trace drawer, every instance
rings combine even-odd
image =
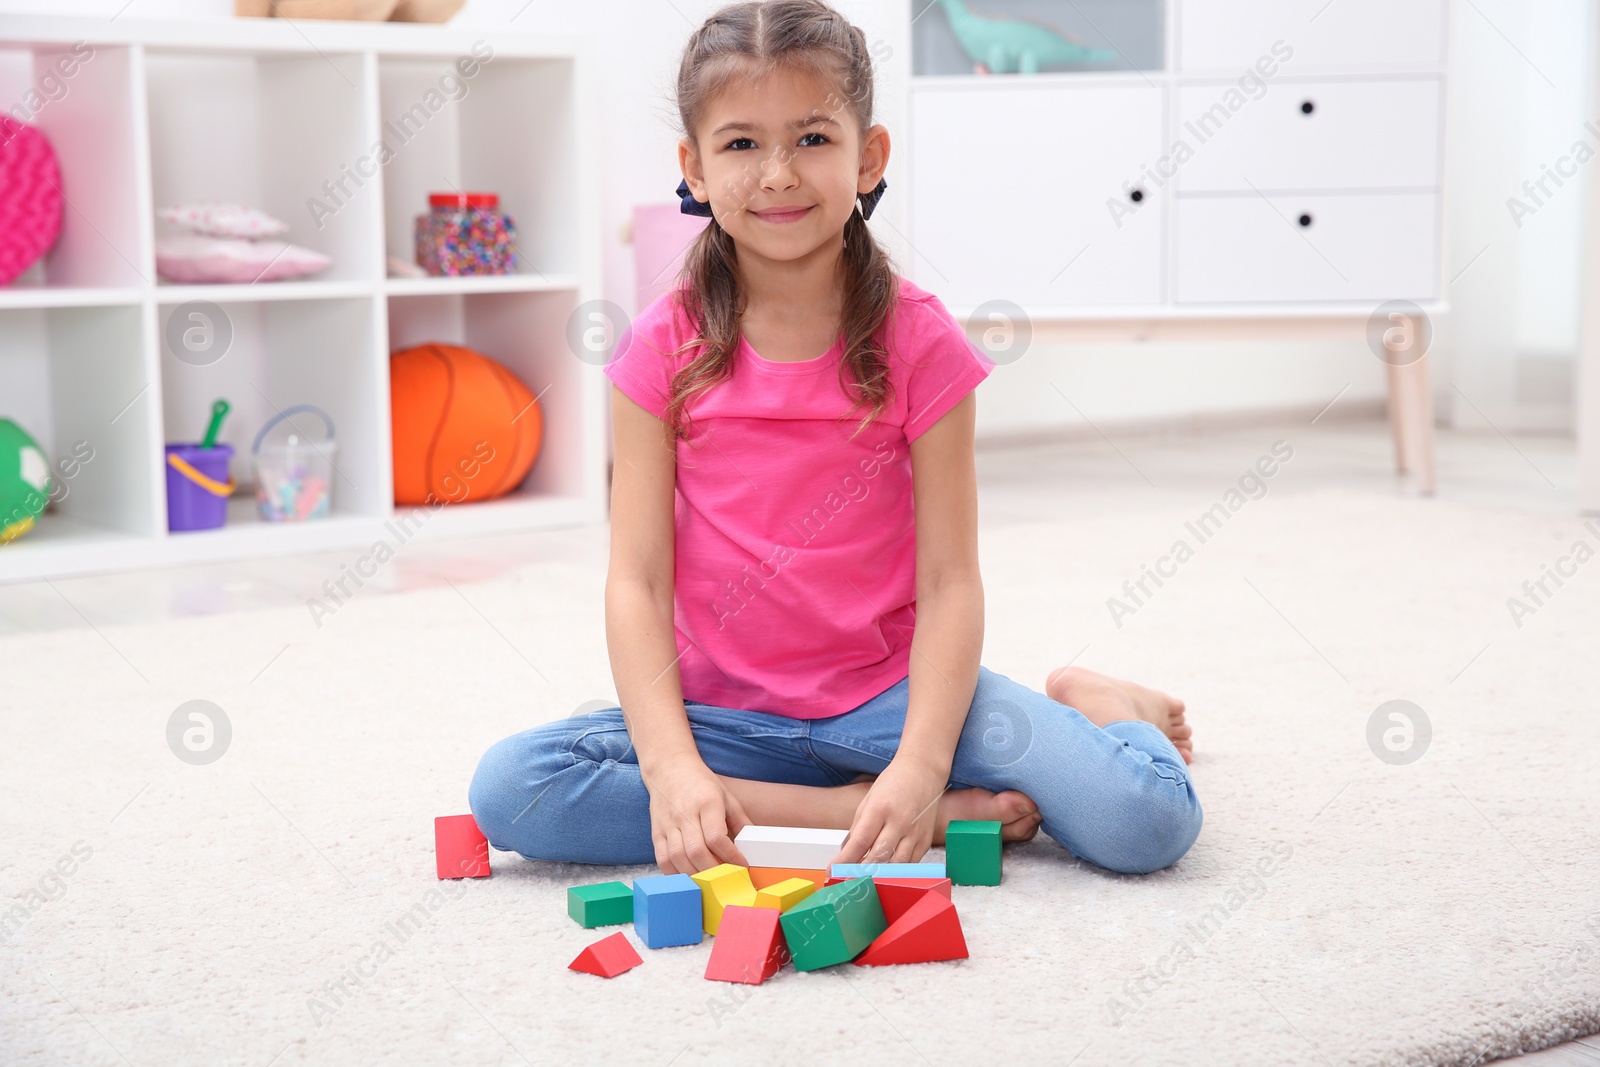
[[[1289,73],[1337,68],[1383,70],[1443,70],[1446,0],[1284,0],[1177,0],[1177,65],[1179,70],[1237,73],[1271,53],[1273,42],[1282,41],[1293,53],[1281,68]]]
[[[1184,304],[1359,301],[1375,303],[1390,299],[1432,300],[1438,289],[1439,199],[1432,193],[1303,196],[1254,194],[1181,197],[1176,199],[1176,300]],[[1309,217],[1310,226],[1299,226],[1301,216]]]
[[[1007,299],[1028,308],[1159,303],[1163,298],[1163,234],[1167,195],[1154,189],[1140,190],[1141,201],[1133,211],[1123,185],[1161,155],[1165,105],[1163,90],[1142,84],[1003,86],[990,79],[974,79],[987,83],[968,88],[920,87],[913,91],[909,174],[912,210],[908,274],[952,307],[973,307],[993,299]]]
[[[1176,172],[1180,191],[1324,190],[1432,188],[1439,184],[1442,85],[1438,78],[1332,81],[1270,81],[1257,100],[1236,93],[1234,83],[1185,84],[1179,88],[1177,135],[1194,153]]]

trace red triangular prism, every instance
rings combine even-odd
[[[777,909],[730,905],[724,911],[705,974],[706,979],[759,985],[778,971],[790,958]]]
[[[642,959],[623,933],[619,931],[588,946],[568,965],[571,969],[608,978],[614,977],[642,963]]]
[[[966,958],[969,954],[956,910],[952,901],[936,892],[926,891],[899,919],[888,927],[854,962],[858,965],[878,965],[937,961]]]
[[[875,878],[874,882],[887,922],[892,925],[925,893],[931,890],[951,898],[951,881],[947,878]]]

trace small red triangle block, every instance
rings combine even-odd
[[[704,977],[711,980],[758,985],[777,972],[790,958],[777,909],[730,905],[724,911]]]
[[[950,880],[946,878],[875,878],[874,882],[887,922],[891,925],[898,919],[927,892],[934,891],[949,899],[952,893]]]
[[[937,892],[927,891],[897,920],[888,927],[854,962],[858,965],[877,965],[926,962],[967,958],[969,954],[954,903]]]
[[[642,959],[623,933],[619,931],[586,947],[570,964],[569,969],[611,978],[625,972],[642,963]]]

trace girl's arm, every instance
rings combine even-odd
[[[837,862],[913,862],[920,859],[933,842],[938,800],[947,785],[953,756],[974,695],[982,648],[984,601],[977,554],[977,502],[974,449],[975,394],[970,393],[911,444],[916,542],[916,623],[909,668],[909,699],[905,726],[897,753],[875,782],[858,809],[852,829]]]
[[[664,423],[613,386],[615,453],[612,489],[610,557],[605,592],[605,611],[608,652],[620,702],[650,800],[651,825],[657,863],[665,873],[694,873],[722,862],[743,862],[729,834],[748,822],[740,806],[700,756],[685,714],[673,620],[674,592],[674,519],[675,458]]]

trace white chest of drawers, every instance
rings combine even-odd
[[[1162,69],[1025,75],[913,77],[910,88],[908,269],[914,280],[940,295],[959,318],[996,299],[1020,305],[1039,329],[1064,331],[1085,320],[1138,323],[1141,337],[1157,322],[1173,337],[1187,323],[1293,326],[1297,319],[1360,337],[1380,303],[1404,299],[1435,315],[1443,311],[1442,206],[1446,0],[1166,0]],[[1421,361],[1405,369],[1391,367],[1391,406],[1398,435],[1416,438],[1410,461],[1425,492],[1431,488],[1431,406]],[[1407,405],[1394,402],[1403,387],[1416,399]]]
[[[915,280],[937,288],[952,307],[969,309],[992,299],[1010,299],[1037,317],[1099,315],[1205,307],[1212,311],[1293,304],[1367,312],[1386,299],[1434,302],[1441,296],[1441,202],[1445,2],[1432,0],[1168,0],[1165,71],[913,78],[911,97],[911,232]]]

